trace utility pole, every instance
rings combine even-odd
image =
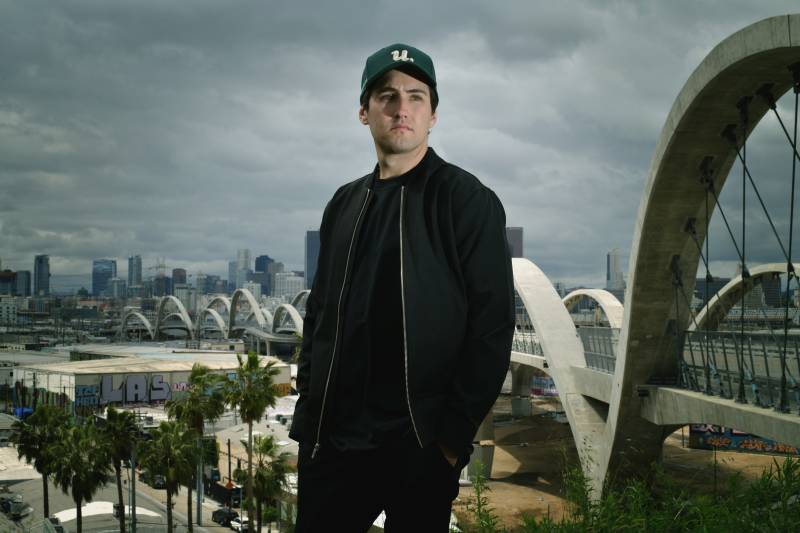
[[[130,482],[131,495],[129,498],[131,522],[131,527],[130,529],[131,533],[136,533],[136,493],[135,489],[136,467],[136,446],[135,442],[132,451],[130,463],[131,467],[131,484]]]

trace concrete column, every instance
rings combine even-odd
[[[533,367],[525,365],[512,365],[512,387],[511,391],[512,397],[512,417],[523,417],[530,416],[532,412],[530,396],[531,396],[531,385],[535,370]]]

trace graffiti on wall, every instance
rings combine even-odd
[[[707,424],[691,424],[689,446],[693,448],[710,449],[720,449],[753,453],[760,453],[790,455],[800,455],[800,451],[796,447],[776,442],[775,441],[730,428]]]
[[[79,385],[75,387],[75,407],[88,406],[97,406],[99,403],[98,387],[95,385]]]
[[[162,375],[134,374],[126,374],[118,388],[114,388],[113,375],[103,375],[101,381],[100,404],[115,403],[137,403],[155,401],[165,401],[171,398],[171,391],[169,382],[164,381]],[[148,377],[151,378],[148,384]]]

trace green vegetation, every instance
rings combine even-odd
[[[14,431],[9,441],[16,446],[19,458],[24,458],[42,476],[43,490],[43,513],[46,520],[49,516],[49,505],[48,478],[53,473],[56,457],[53,453],[54,446],[61,438],[62,431],[67,427],[68,419],[67,415],[59,408],[47,405],[40,405],[33,414],[25,420],[15,422],[13,426]]]
[[[192,488],[201,476],[203,463],[217,466],[219,453],[217,440],[206,441],[202,438],[205,422],[219,419],[227,404],[239,409],[243,421],[248,424],[248,497],[243,503],[251,513],[253,498],[254,480],[258,507],[271,503],[283,487],[288,467],[285,454],[278,453],[277,447],[271,439],[253,441],[253,423],[262,420],[267,407],[275,405],[277,392],[272,379],[277,372],[272,363],[264,364],[259,356],[251,352],[244,362],[240,356],[236,377],[232,379],[211,373],[207,367],[195,363],[189,378],[189,387],[185,394],[168,402],[166,406],[170,419],[151,432],[151,440],[143,440],[134,413],[109,407],[105,423],[96,427],[92,418],[83,423],[73,421],[62,408],[41,404],[26,420],[15,423],[11,441],[16,447],[18,455],[42,474],[44,509],[44,518],[50,517],[48,480],[52,479],[63,492],[71,495],[77,509],[77,532],[82,531],[81,505],[90,501],[98,490],[116,478],[120,533],[125,533],[125,508],[122,491],[122,470],[132,457],[138,456],[142,470],[164,477],[167,493],[167,523],[170,530],[173,526],[172,510],[174,497],[183,483],[187,488],[189,519],[188,530],[192,532]],[[255,476],[252,463],[254,451],[258,462]]]
[[[739,476],[732,476],[718,495],[694,492],[669,480],[658,468],[648,480],[634,480],[625,486],[607,491],[602,499],[594,501],[590,498],[587,480],[579,468],[573,467],[566,470],[564,477],[564,495],[568,502],[568,511],[562,519],[525,517],[517,531],[528,533],[569,533],[588,532],[593,533],[646,532],[650,533],[695,531],[709,533],[739,531],[772,533],[797,531],[800,523],[800,459],[788,458],[781,462],[777,461],[755,481],[747,483]],[[498,526],[494,513],[485,497],[486,480],[479,476],[474,480],[475,495],[469,507],[471,526],[464,531],[484,533],[507,531]]]
[[[109,481],[111,472],[110,447],[99,430],[95,427],[94,423],[90,422],[80,426],[70,426],[65,428],[61,434],[60,438],[53,447],[53,455],[58,458],[53,463],[53,475],[55,483],[62,491],[71,495],[76,507],[77,517],[77,532],[82,533],[82,515],[81,510],[83,502],[91,502],[95,493]]]
[[[205,421],[213,422],[223,414],[225,406],[223,396],[219,386],[221,382],[219,375],[212,374],[208,368],[196,362],[192,367],[188,382],[188,390],[179,398],[168,401],[166,407],[169,416],[183,422],[189,430],[193,432],[196,443],[194,456],[190,458],[193,468],[186,480],[187,492],[187,505],[188,531],[193,532],[192,517],[192,488],[202,477],[202,447],[201,440],[204,433]]]
[[[108,445],[109,458],[115,473],[119,511],[119,521],[120,533],[125,533],[125,506],[123,501],[122,484],[122,467],[131,457],[139,432],[134,413],[127,411],[119,411],[110,406],[107,411],[106,423],[101,429],[104,440]]]
[[[164,476],[166,484],[167,500],[167,521],[168,531],[173,531],[172,498],[178,493],[179,483],[191,475],[193,464],[192,459],[195,455],[195,441],[193,433],[180,421],[162,421],[158,427],[151,432],[152,439],[142,443],[142,465],[154,472],[158,472]]]
[[[225,382],[223,390],[227,403],[238,408],[242,421],[248,424],[248,438],[247,449],[248,459],[246,483],[246,496],[242,504],[242,508],[247,509],[249,524],[255,524],[253,513],[253,424],[260,421],[268,407],[275,405],[277,395],[272,377],[278,373],[271,362],[262,366],[260,357],[253,352],[249,352],[246,362],[242,360],[241,356],[237,355],[239,365],[234,379]]]

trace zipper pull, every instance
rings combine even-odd
[[[311,454],[311,459],[313,460],[315,457],[320,447],[320,443],[319,442],[315,443],[315,444]]]

